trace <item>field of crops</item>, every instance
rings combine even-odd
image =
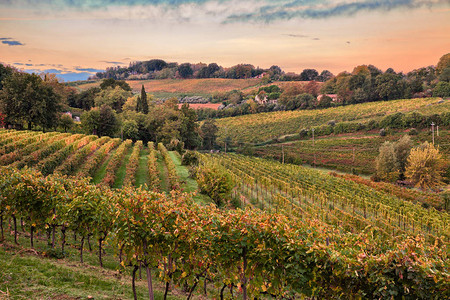
[[[91,182],[116,188],[124,186],[142,186],[154,190],[161,190],[160,182],[166,183],[169,179],[175,183],[177,179],[176,175],[164,172],[158,173],[158,165],[164,171],[169,168],[166,165],[170,160],[158,161],[154,158],[160,155],[151,142],[145,149],[140,140],[133,145],[131,139],[123,142],[119,139],[112,139],[108,137],[101,137],[78,134],[74,135],[54,132],[46,133],[31,131],[0,130],[0,166],[10,166],[21,169],[25,167],[37,169],[44,175],[55,174],[73,176],[80,179],[86,177],[92,178]],[[152,159],[148,160],[149,151]]]
[[[164,282],[166,294],[172,285],[185,286],[186,294],[192,295],[201,280],[216,291],[211,297],[258,297],[267,293],[279,297],[307,295],[329,298],[337,294],[389,298],[394,294],[421,298],[425,295],[441,298],[446,294],[449,281],[448,264],[449,214],[433,207],[442,208],[442,198],[425,195],[416,203],[417,195],[380,186],[373,187],[367,182],[327,175],[297,166],[232,154],[201,154],[201,161],[219,165],[230,173],[236,183],[232,195],[243,209],[225,210],[192,201],[192,197],[179,192],[183,189],[177,158],[161,144],[149,144],[147,149],[141,143],[95,136],[1,130],[0,135],[0,164],[22,168],[2,167],[0,174],[0,223],[2,239],[5,234],[4,219],[9,220],[8,239],[18,242],[18,236],[28,237],[32,248],[36,232],[47,237],[50,250],[65,252],[67,234],[78,236],[70,241],[79,252],[81,263],[89,238],[98,244],[98,264],[103,267],[102,247],[108,247],[107,253],[116,253],[107,260],[116,260],[119,268],[132,272],[134,282],[138,268],[146,270],[150,288],[152,271]],[[140,179],[135,175],[144,171],[149,190],[133,188]],[[159,194],[150,190],[174,190],[169,194]],[[19,232],[17,225],[19,218],[24,225]],[[431,204],[429,209],[422,208],[423,202]],[[84,180],[84,176],[92,176],[92,180]]]
[[[265,210],[275,211],[279,208],[287,209],[289,214],[296,214],[309,218],[317,218],[324,222],[352,232],[358,232],[369,226],[379,229],[378,233],[387,239],[407,235],[423,234],[432,242],[438,237],[443,237],[448,240],[450,233],[449,227],[450,215],[445,212],[440,212],[433,209],[424,209],[418,204],[410,203],[382,191],[377,191],[365,185],[361,185],[345,179],[324,174],[318,171],[298,166],[232,154],[225,155],[204,155],[202,159],[220,164],[233,174],[236,184],[234,195],[246,204],[250,204]]]
[[[327,125],[328,122],[333,120],[338,124],[342,122],[362,123],[365,124],[372,120],[378,121],[387,115],[399,112],[405,113],[410,112],[418,112],[424,115],[438,114],[450,111],[450,101],[442,101],[438,98],[424,98],[422,99],[416,99],[398,100],[383,102],[374,102],[317,110],[311,110],[289,111],[265,113],[226,118],[217,120],[217,124],[219,128],[218,139],[219,143],[223,143],[224,139],[228,137],[235,143],[258,143],[277,138],[286,135],[299,133],[301,129],[306,128],[307,129],[313,126]]]
[[[200,95],[207,94],[212,94],[218,92],[226,92],[234,90],[240,90],[250,88],[258,85],[261,83],[261,79],[233,79],[211,78],[205,79],[172,79],[150,80],[131,80],[125,81],[130,85],[134,92],[139,92],[142,85],[144,85],[146,92],[152,94],[168,93],[171,94],[181,94],[179,93]],[[81,85],[77,87],[83,90],[96,86],[99,86],[100,81]]]
[[[297,141],[264,145],[253,148],[253,154],[261,157],[274,159],[282,162],[284,152],[284,161],[288,163],[299,164],[306,164],[319,167],[323,167],[348,172],[355,172],[359,174],[374,174],[375,170],[375,160],[379,153],[380,146],[386,141],[394,142],[399,140],[401,136],[409,133],[399,131],[382,137],[378,132],[374,133],[361,132],[350,134],[344,134],[336,136],[330,136],[315,138],[314,143],[312,138]],[[450,132],[447,130],[440,130],[439,136],[435,135],[435,145],[439,146],[440,151],[446,159],[450,158]],[[428,130],[424,130],[417,135],[410,136],[415,146],[426,141],[431,143],[432,137]]]
[[[415,298],[445,298],[448,291],[448,214],[403,201],[395,196],[340,178],[327,176],[299,167],[235,155],[204,155],[200,159],[225,166],[237,182],[234,194],[246,208],[242,210],[223,210],[210,205],[198,205],[186,195],[174,192],[170,195],[129,188],[111,190],[88,184],[86,181],[52,175],[45,177],[32,170],[21,170],[1,167],[0,176],[0,194],[4,196],[0,216],[11,221],[11,234],[18,243],[17,235],[27,237],[32,248],[34,234],[47,231],[50,251],[63,254],[67,236],[76,235],[78,239],[71,239],[82,263],[87,241],[95,241],[99,250],[97,264],[103,267],[103,248],[108,248],[107,253],[116,253],[114,257],[108,256],[108,261],[115,260],[120,270],[132,272],[133,288],[137,277],[137,271],[142,267],[151,294],[153,294],[152,273],[165,283],[165,294],[170,293],[170,286],[184,286],[185,293],[190,299],[199,283],[213,287],[210,298],[261,297],[268,294],[277,297],[316,297],[330,299],[338,295],[390,299],[393,295]],[[24,221],[27,234],[17,226],[19,218]],[[168,155],[162,146],[157,146],[163,157]]]

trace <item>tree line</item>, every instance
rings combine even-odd
[[[314,80],[323,82],[333,77],[333,75],[329,70],[324,70],[320,73],[314,69],[304,69],[300,74],[285,72],[278,66],[274,65],[267,69],[256,67],[250,64],[240,64],[227,68],[214,63],[207,64],[203,63],[192,64],[190,63],[169,63],[160,59],[153,59],[148,61],[141,61],[130,63],[128,67],[122,67],[120,66],[107,68],[104,72],[98,72],[90,79],[98,79],[135,80],[150,79],[185,78],[217,78],[240,79],[245,79],[257,77],[264,77],[268,80],[297,81],[307,81]]]

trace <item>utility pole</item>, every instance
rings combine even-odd
[[[285,160],[284,149],[284,144],[282,144],[282,163],[283,165]]]
[[[312,133],[313,147],[315,145],[314,132],[314,128],[312,128]]]
[[[439,136],[439,126],[437,126],[437,136]]]
[[[431,123],[432,129],[432,142],[434,146],[434,129],[435,123],[433,122]]]
[[[355,147],[353,147],[353,164],[355,161]]]

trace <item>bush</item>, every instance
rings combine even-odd
[[[408,134],[411,136],[417,135],[418,133],[417,129],[413,128],[410,129]]]
[[[199,188],[201,193],[208,195],[214,202],[218,207],[224,206],[230,199],[230,195],[234,185],[231,175],[222,167],[218,165],[214,164],[202,164],[197,170],[196,176]]]
[[[403,122],[405,127],[412,127],[423,128],[425,124],[426,121],[424,116],[421,114],[416,112],[412,112],[407,114],[403,116]]]
[[[183,154],[184,150],[184,143],[177,139],[172,139],[168,145],[166,147],[168,151],[176,151],[181,154]]]
[[[381,120],[380,125],[383,127],[387,127],[399,129],[404,127],[404,114],[399,112],[398,113],[392,114],[385,117]]]
[[[393,182],[397,180],[399,176],[399,166],[395,151],[394,144],[390,142],[385,142],[380,148],[378,157],[376,159],[376,173],[377,177],[384,181]]]
[[[300,139],[304,138],[308,136],[308,130],[304,128],[300,130],[299,135]]]
[[[335,120],[331,120],[327,122],[327,125],[331,126],[335,126],[336,125],[336,121]]]
[[[363,128],[363,125],[359,123],[346,122],[342,122],[337,124],[333,127],[333,132],[336,134],[346,133],[350,133],[355,132]]]
[[[181,164],[187,166],[191,166],[198,165],[199,161],[199,157],[197,152],[192,151],[188,150],[183,155],[181,160]]]
[[[417,147],[412,149],[408,158],[405,174],[406,178],[414,183],[415,186],[424,189],[432,189],[443,184],[442,179],[442,170],[444,167],[442,156],[436,148],[431,144],[426,142]]]
[[[444,126],[450,126],[450,112],[445,112],[440,115],[441,123]]]

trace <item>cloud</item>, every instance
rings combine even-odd
[[[250,0],[246,1],[238,0],[127,0],[123,1],[113,0],[55,0],[51,1],[37,0],[3,0],[0,4],[0,8],[20,9],[22,13],[20,17],[3,16],[9,19],[39,20],[44,19],[67,19],[120,20],[133,21],[146,20],[158,24],[165,22],[174,23],[224,24],[233,23],[267,23],[295,19],[325,19],[340,16],[350,16],[365,12],[379,11],[384,12],[399,9],[409,10],[424,7],[448,7],[450,4],[449,0]]]
[[[4,44],[6,44],[10,46],[20,46],[24,45],[24,44],[18,41],[14,40],[11,38],[0,38],[1,42]]]
[[[306,38],[310,37],[308,35],[296,34],[283,34],[286,36],[297,38]]]
[[[90,72],[92,73],[103,72],[104,70],[97,69],[91,68],[81,68],[77,67],[76,69],[75,67],[75,70],[80,71]]]
[[[115,64],[117,65],[122,64],[126,64],[124,62],[110,61],[99,61],[101,62],[109,64]]]
[[[425,6],[430,7],[442,4],[449,4],[448,0],[380,0],[376,1],[368,0],[352,0],[348,1],[342,0],[338,0],[334,1],[330,0],[317,1],[299,0],[291,0],[267,5],[254,12],[250,13],[235,14],[227,17],[226,23],[256,21],[271,22],[279,20],[302,19],[322,19],[339,16],[351,16],[363,11],[369,12],[374,11],[388,11],[396,9],[413,9]]]
[[[309,38],[311,37],[307,35],[297,34],[283,34],[286,36],[297,38]],[[315,38],[311,38],[311,40],[320,40],[320,38],[314,37]]]

